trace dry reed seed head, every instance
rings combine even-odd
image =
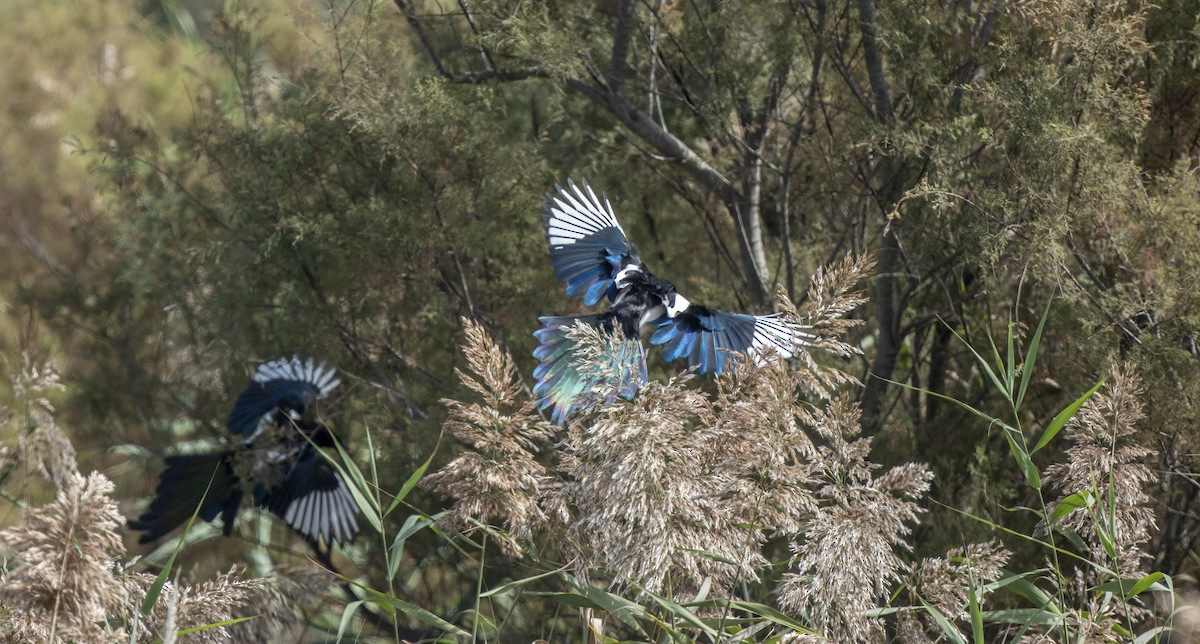
[[[235,567],[208,580],[192,585],[173,585],[169,591],[165,588],[159,603],[165,603],[167,608],[175,607],[174,624],[179,630],[227,621],[235,617],[249,599],[266,587],[266,580],[261,578],[243,578],[241,570]],[[242,623],[204,630],[188,635],[187,642],[225,642],[233,638],[240,639],[243,634]],[[164,623],[168,616],[163,615]]]
[[[56,366],[52,362],[48,362],[39,364],[34,361],[27,351],[22,351],[22,367],[20,372],[12,378],[14,397],[18,402],[42,408],[49,412],[54,412],[54,407],[42,394],[54,391],[65,391],[65,387],[61,382]]]
[[[524,391],[516,365],[510,354],[501,348],[480,324],[463,317],[465,339],[463,350],[470,370],[477,378],[465,373],[460,370],[456,372],[461,383],[481,395],[488,406],[496,408],[519,407],[525,403]]]
[[[580,545],[579,575],[597,569],[615,577],[618,586],[684,595],[696,589],[710,576],[719,587],[727,587],[734,579],[755,580],[755,567],[763,563],[757,550],[758,536],[735,524],[741,517],[731,516],[716,492],[721,482],[711,471],[710,452],[721,449],[710,403],[704,395],[683,385],[684,378],[665,383],[649,382],[631,402],[605,406],[596,413],[592,423],[567,432],[559,450],[565,455],[559,465],[566,482],[554,493],[575,512],[566,532],[570,541]],[[703,557],[697,553],[709,552],[738,563],[731,565]]]
[[[1059,524],[1078,533],[1089,545],[1092,557],[1124,575],[1139,574],[1147,554],[1140,548],[1156,525],[1148,487],[1156,482],[1153,471],[1142,461],[1154,451],[1133,443],[1137,425],[1144,416],[1140,400],[1140,380],[1130,368],[1114,367],[1108,385],[1089,399],[1062,431],[1069,444],[1065,451],[1065,461],[1047,467],[1045,482],[1060,492],[1062,497],[1081,492],[1088,493],[1094,502],[1091,506],[1075,508],[1062,517]],[[1112,561],[1104,542],[1110,540],[1118,555],[1117,561]],[[1052,502],[1047,509],[1052,514],[1062,499]]]
[[[542,444],[554,435],[555,429],[537,414],[535,403],[527,396],[514,360],[497,344],[480,324],[464,319],[465,341],[463,349],[469,371],[455,370],[460,382],[483,398],[483,403],[466,404],[445,398],[442,402],[451,410],[445,426],[454,436],[487,453],[515,454],[520,453],[535,453]]]
[[[918,606],[923,599],[952,621],[968,619],[968,594],[972,587],[979,589],[1000,577],[1010,554],[998,541],[983,542],[949,550],[945,557],[927,558],[913,565],[907,585],[910,596],[909,605]],[[928,612],[904,612],[899,615],[898,627],[905,641],[933,641],[933,636],[939,635],[940,627]]]
[[[23,462],[31,464],[36,472],[56,487],[60,488],[68,484],[69,480],[78,474],[75,449],[69,439],[57,424],[52,413],[42,406],[34,406],[29,409],[28,417],[29,429],[20,436],[17,447]]]
[[[501,349],[479,324],[464,319],[466,334],[464,350],[470,373],[458,371],[462,384],[483,397],[483,403],[464,403],[452,400],[443,400],[450,411],[444,429],[475,448],[457,457],[437,472],[424,478],[421,484],[455,500],[444,522],[448,527],[469,531],[478,523],[498,522],[506,527],[508,534],[501,544],[505,552],[515,555],[520,553],[519,542],[526,539],[548,519],[540,508],[541,490],[551,479],[547,469],[534,459],[540,448],[554,433],[554,428],[535,413],[535,405],[526,395],[514,362],[509,354]]]
[[[0,604],[43,614],[48,621],[57,609],[59,623],[69,628],[87,629],[101,622],[122,604],[123,587],[112,575],[112,561],[124,554],[124,546],[116,530],[124,521],[110,495],[114,484],[101,474],[93,473],[86,478],[79,475],[72,477],[59,489],[55,500],[45,506],[26,511],[19,526],[0,532],[0,547],[18,562],[4,576],[0,585]]]
[[[469,532],[478,523],[500,523],[508,530],[507,539],[500,544],[506,553],[517,556],[522,552],[519,543],[528,539],[535,530],[548,522],[539,502],[543,493],[540,488],[550,479],[542,465],[529,458],[513,458],[502,461],[493,460],[473,452],[465,452],[436,473],[426,477],[422,484],[454,500],[453,504],[443,522],[449,528]]]
[[[813,474],[822,482],[817,494],[823,500],[818,508],[802,519],[805,528],[793,544],[795,573],[786,575],[780,591],[780,604],[785,610],[808,613],[817,626],[835,641],[872,641],[882,637],[881,622],[861,616],[863,612],[877,606],[884,588],[899,580],[903,563],[894,551],[909,548],[906,538],[923,509],[915,503],[928,489],[932,474],[924,465],[911,463],[893,468],[876,477],[872,474],[879,466],[868,461],[870,440],[860,438],[859,407],[845,395],[834,398],[825,409],[814,409],[806,414],[806,421],[825,442],[814,451]]]
[[[36,364],[27,352],[22,352],[22,370],[11,378],[15,400],[24,407],[26,425],[20,435],[17,447],[23,461],[32,465],[35,471],[58,488],[62,487],[78,474],[75,449],[54,419],[55,407],[43,394],[66,390],[53,363]],[[3,409],[5,425],[10,419],[9,410]]]
[[[816,447],[798,421],[799,404],[796,397],[798,373],[776,360],[756,369],[751,367],[718,378],[718,393],[716,401],[715,443],[721,447],[708,451],[709,465],[720,482],[715,495],[721,498],[727,513],[741,517],[746,523],[768,526],[791,534],[800,531],[799,518],[816,508],[811,491],[814,481],[809,463]]]

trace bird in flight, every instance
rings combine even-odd
[[[561,425],[573,413],[590,407],[598,398],[612,400],[614,393],[630,399],[647,379],[645,353],[640,337],[648,332],[650,345],[662,346],[667,361],[687,358],[690,368],[701,374],[721,374],[732,365],[729,353],[738,352],[759,363],[774,353],[786,360],[813,338],[803,326],[784,319],[782,314],[754,315],[727,312],[692,303],[677,292],[675,285],[650,273],[624,232],[608,200],[599,198],[590,186],[569,181],[566,188],[556,185],[556,194],[548,195],[543,214],[545,232],[553,266],[569,296],[583,295],[585,305],[594,306],[604,297],[613,303],[607,311],[598,314],[540,317],[543,327],[534,333],[540,342],[533,355],[541,361],[534,373],[538,381],[534,388],[541,410],[551,408],[552,420]],[[596,361],[602,368],[583,366],[578,334],[571,329],[588,326],[615,339],[609,352]]]
[[[131,529],[143,532],[138,542],[154,541],[190,519],[194,513],[208,522],[221,515],[224,534],[229,536],[244,495],[249,494],[255,505],[271,511],[313,543],[347,543],[359,532],[356,504],[344,480],[315,448],[334,446],[333,435],[325,424],[302,417],[305,409],[340,385],[335,369],[296,357],[276,359],[259,365],[249,385],[239,394],[226,423],[231,432],[242,439],[239,445],[215,453],[168,455],[152,503],[140,518],[128,521]]]

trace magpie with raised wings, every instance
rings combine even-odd
[[[787,360],[811,339],[804,326],[785,320],[781,314],[755,315],[725,312],[690,302],[677,292],[675,285],[650,273],[624,232],[607,198],[602,199],[585,183],[568,182],[567,187],[556,186],[556,193],[547,196],[543,218],[552,263],[569,296],[583,296],[586,306],[594,306],[606,297],[613,305],[603,313],[574,316],[550,316],[538,318],[544,327],[533,333],[541,343],[533,353],[541,361],[534,373],[538,381],[534,389],[541,409],[551,409],[552,420],[561,425],[573,414],[595,403],[599,389],[601,398],[611,400],[616,394],[630,399],[647,379],[645,356],[641,336],[648,332],[650,345],[662,346],[667,361],[687,358],[690,368],[701,374],[720,374],[730,367],[730,351],[744,354],[757,363],[773,353]],[[607,353],[594,360],[607,367],[581,369],[578,337],[571,329],[583,324],[615,338]]]
[[[222,517],[224,534],[229,537],[244,496],[248,493],[254,504],[280,516],[289,526],[316,544],[348,543],[358,533],[357,506],[344,480],[315,448],[334,446],[334,438],[326,424],[304,418],[305,410],[340,384],[335,369],[295,357],[275,359],[258,366],[250,384],[240,393],[226,421],[229,430],[242,440],[234,447],[213,453],[179,454],[166,457],[166,468],[161,474],[154,498],[143,516],[128,522],[132,529],[143,532],[138,542],[153,542],[187,521],[195,513],[207,522]]]

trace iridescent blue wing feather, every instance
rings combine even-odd
[[[569,180],[567,187],[556,186],[557,194],[547,196],[544,215],[544,226],[553,266],[559,279],[566,284],[567,293],[572,296],[583,295],[585,304],[593,307],[604,295],[614,302],[619,289],[616,283],[617,275],[628,266],[641,266],[641,260],[617,220],[607,199],[601,200],[584,181],[581,186]]]
[[[236,435],[253,435],[264,418],[272,418],[277,412],[299,415],[318,398],[324,396],[340,384],[335,369],[327,367],[323,364],[315,364],[311,358],[304,362],[294,356],[290,358],[281,358],[262,364],[258,367],[251,383],[239,396],[232,409],[227,420],[227,426]]]
[[[644,351],[638,339],[623,338],[615,339],[592,354],[589,361],[569,332],[577,323],[597,328],[603,328],[604,313],[597,315],[548,317],[538,318],[545,326],[534,333],[540,342],[533,355],[541,361],[533,374],[538,381],[533,390],[541,409],[550,409],[553,422],[562,426],[571,415],[603,402],[612,402],[618,396],[632,398],[640,387],[648,379]]]
[[[730,363],[729,353],[734,351],[747,355],[752,361],[761,362],[773,353],[787,360],[813,337],[804,331],[806,327],[787,321],[779,314],[759,316],[726,312],[697,305],[692,305],[672,319],[664,316],[654,323],[660,327],[650,338],[651,345],[663,345],[664,357],[669,361],[687,357],[689,365],[701,374],[722,374]]]

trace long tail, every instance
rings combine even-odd
[[[541,361],[533,374],[538,381],[534,388],[541,409],[552,408],[552,420],[561,426],[574,413],[585,410],[601,402],[611,402],[618,395],[630,399],[648,378],[644,350],[638,338],[618,338],[601,330],[601,314],[577,316],[550,316],[538,318],[545,326],[534,333],[541,343],[532,354]],[[600,331],[600,341],[584,347],[579,342],[580,334],[572,330],[581,325]]]
[[[188,520],[199,509],[199,517],[211,522],[220,514],[223,519],[225,536],[231,534],[234,520],[243,494],[232,466],[232,452],[225,451],[216,453],[168,456],[153,500],[142,516],[127,523],[130,529],[145,532],[139,539],[140,544],[157,540]]]

